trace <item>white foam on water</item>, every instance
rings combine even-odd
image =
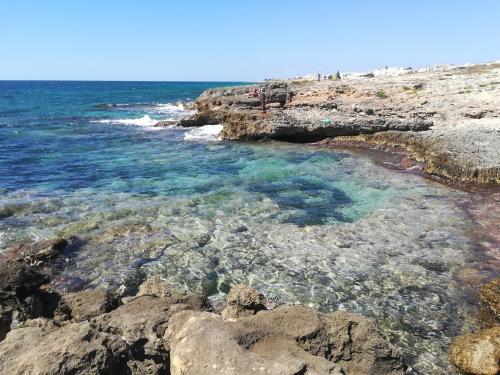
[[[159,103],[155,105],[155,112],[161,113],[176,114],[181,114],[185,112],[186,112],[186,110],[183,104],[183,103],[180,102],[176,104],[168,103],[164,103],[166,104]]]
[[[219,124],[215,125],[207,125],[192,129],[186,132],[184,136],[184,140],[191,141],[195,141],[212,142],[221,140],[220,136],[220,132],[222,131],[223,126]]]
[[[92,121],[90,122],[97,123],[112,124],[129,125],[133,125],[145,127],[154,127],[158,122],[158,120],[155,120],[151,118],[147,115],[146,115],[141,118],[131,119],[112,119],[98,120]]]

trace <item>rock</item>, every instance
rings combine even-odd
[[[20,244],[7,249],[2,255],[2,259],[9,261],[22,261],[30,265],[38,266],[56,258],[64,251],[69,244],[69,241],[63,238],[39,241],[33,244]]]
[[[155,127],[167,127],[175,125],[179,122],[175,120],[160,120],[162,121],[158,121],[154,126]]]
[[[76,322],[85,321],[111,311],[118,306],[118,300],[110,293],[106,289],[97,288],[99,289],[88,290],[76,293],[70,293],[62,296],[60,300],[58,308],[56,312],[56,318],[62,320],[72,320]]]
[[[4,341],[0,343],[0,374],[31,374],[44,375],[67,374],[81,375],[96,374],[114,374],[124,373],[128,347],[125,341],[117,335],[101,332],[91,322],[85,322],[68,324],[61,327],[54,322],[43,319],[39,319],[32,321],[28,321],[26,325],[10,332]]]
[[[379,333],[372,322],[360,316],[344,312],[321,314],[310,308],[299,306],[289,306],[270,311],[262,311],[252,316],[242,317],[235,321],[224,320],[218,315],[204,312],[186,311],[178,313],[171,318],[165,337],[170,341],[171,353],[170,371],[172,375],[181,374],[185,375],[210,373],[227,374],[351,374],[361,375],[366,374],[403,374],[403,366],[401,360],[395,350]]]
[[[15,325],[27,319],[42,316],[50,316],[57,302],[55,302],[52,294],[38,289],[41,285],[48,281],[47,276],[23,263],[15,262],[0,262],[0,341],[4,339],[6,334],[10,331],[12,325]]]
[[[492,313],[494,317],[498,320],[500,320],[500,278],[497,278],[488,283],[484,285],[480,288],[480,302],[488,311]]]
[[[202,310],[207,308],[207,303],[205,299],[195,295],[166,297],[162,298],[147,295],[143,295],[135,298],[114,310],[98,317],[93,320],[101,329],[118,334],[128,343],[132,357],[136,359],[128,364],[138,371],[145,368],[153,369],[157,372],[144,372],[149,373],[166,373],[169,365],[169,346],[163,337],[172,315],[182,310]]]
[[[500,327],[495,327],[475,333],[468,334],[457,337],[452,343],[450,351],[450,361],[461,370],[467,373],[486,375],[497,375],[500,371]]]
[[[172,295],[173,289],[170,283],[158,276],[154,276],[147,279],[144,283],[140,285],[139,289],[138,296],[143,295],[147,295],[159,297],[168,297]]]
[[[259,294],[257,290],[244,285],[240,284],[232,287],[227,297],[227,305],[221,314],[224,319],[234,319],[239,317],[252,315],[265,308],[265,300],[263,296]]]
[[[21,210],[22,210],[23,206],[18,204],[7,204],[1,207],[0,208],[0,219],[10,217],[14,215]]]

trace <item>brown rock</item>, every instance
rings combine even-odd
[[[35,266],[41,265],[58,257],[65,249],[69,244],[68,240],[61,238],[57,239],[40,241],[32,244],[22,244],[11,247],[4,252],[3,252],[0,260],[11,261],[22,261],[30,265]]]
[[[145,295],[149,295],[159,297],[167,297],[172,296],[173,290],[172,285],[165,280],[158,276],[154,276],[147,279],[144,283],[139,286],[139,291],[136,296]]]
[[[480,289],[480,300],[482,305],[492,313],[497,320],[500,320],[500,278],[497,278],[484,285]]]
[[[216,373],[221,374],[302,374],[365,374],[390,375],[403,374],[402,363],[395,350],[378,332],[372,322],[360,316],[344,312],[329,314],[321,314],[312,309],[299,306],[289,306],[270,311],[263,311],[248,317],[242,317],[235,321],[226,321],[217,315],[208,313],[186,311],[178,313],[171,318],[166,335],[171,347],[171,359],[170,370],[173,375],[180,374],[187,375]]]
[[[70,293],[62,296],[56,313],[56,318],[63,320],[67,320],[70,319],[76,322],[81,322],[98,316],[115,309],[118,305],[117,299],[110,293],[104,289],[98,288],[99,289],[88,290],[76,293]]]
[[[500,363],[500,327],[495,327],[474,333],[458,336],[452,343],[450,351],[450,361],[461,370],[467,373],[485,375],[496,375],[500,370],[499,361]]]
[[[98,331],[91,323],[87,322],[68,324],[60,327],[53,322],[42,319],[28,321],[24,327],[11,331],[0,345],[0,373],[5,374],[32,375],[40,375],[71,374],[78,375],[124,373],[123,365],[127,357],[127,344],[119,336],[105,333]]]
[[[227,306],[221,313],[222,317],[226,319],[234,319],[239,317],[252,315],[261,310],[265,310],[264,297],[255,289],[242,284],[240,284],[232,287],[227,297]]]

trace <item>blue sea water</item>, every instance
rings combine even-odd
[[[455,275],[467,269],[477,271],[484,260],[470,231],[474,224],[464,208],[471,196],[422,179],[416,175],[385,169],[369,158],[347,151],[334,151],[303,145],[279,143],[236,143],[219,141],[211,128],[205,133],[176,127],[158,128],[154,126],[158,120],[176,120],[188,113],[185,103],[192,101],[206,89],[238,83],[0,81],[0,251],[17,244],[64,236],[77,238],[78,249],[67,256],[54,285],[107,286],[123,293],[146,274],[160,273],[179,289],[201,292],[215,299],[227,292],[231,284],[244,281],[287,302],[301,302],[327,311],[342,308],[358,311],[375,319],[381,328],[404,352],[417,373],[450,373],[446,353],[451,337],[476,327],[475,310]]]

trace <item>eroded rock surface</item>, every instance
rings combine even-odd
[[[345,312],[322,314],[310,308],[299,306],[289,306],[270,311],[263,311],[253,316],[240,318],[235,321],[224,321],[219,315],[199,312],[185,312],[177,314],[172,318],[167,333],[171,346],[171,374],[195,374],[208,373],[231,374],[378,374],[403,374],[403,366],[396,351],[379,333],[372,322],[357,315]]]
[[[453,342],[450,351],[450,361],[461,370],[467,373],[485,375],[497,375],[500,371],[500,327],[495,327],[475,333],[468,334],[457,337]]]
[[[264,308],[263,297],[255,290],[238,284],[229,295],[228,305],[247,311],[227,321],[218,314],[207,312],[209,308],[206,299],[200,296],[175,294],[163,280],[155,278],[144,283],[138,296],[124,299],[124,303],[118,307],[115,299],[105,291],[97,289],[63,295],[55,319],[37,318],[24,321],[8,333],[0,345],[0,373],[11,374],[186,374],[361,374],[403,374],[403,366],[398,353],[379,333],[372,322],[358,315],[345,312],[322,314],[313,309],[300,306],[284,306],[271,311],[260,311],[254,315],[248,315]],[[14,283],[7,286],[5,291],[18,290]],[[34,281],[32,288],[38,288],[39,281]]]
[[[221,135],[224,139],[239,140],[272,139],[302,142],[318,141],[326,138],[378,134],[390,131],[406,134],[397,138],[397,144],[419,152],[420,158],[430,164],[428,171],[439,176],[466,181],[487,182],[500,182],[500,64],[483,64],[455,70],[415,73],[398,76],[381,76],[373,78],[349,78],[336,81],[290,81],[267,84],[266,95],[267,109],[265,113],[261,112],[260,99],[255,96],[256,86],[232,87],[206,90],[196,101],[197,112],[190,118],[180,122],[181,126],[196,126],[218,123],[224,125]],[[369,141],[388,144],[395,141],[396,136],[382,137]],[[294,93],[291,102],[284,94],[290,92]]]
[[[260,311],[265,309],[265,300],[263,296],[258,293],[258,291],[245,285],[240,284],[232,287],[227,297],[227,305],[221,314],[224,319],[229,319],[252,315]]]
[[[98,289],[88,290],[76,293],[70,293],[62,296],[58,306],[56,318],[63,320],[71,320],[78,322],[89,320],[112,310],[118,306],[119,302],[113,295],[106,290],[99,287]]]
[[[27,322],[21,327],[11,331],[0,345],[0,374],[39,375],[72,374],[79,375],[124,373],[128,347],[126,342],[119,336],[98,330],[94,324],[88,321],[63,325],[61,326],[55,322],[43,319],[35,319]]]
[[[497,278],[486,284],[481,287],[480,292],[480,300],[482,305],[494,316],[496,320],[500,320],[500,278]]]

